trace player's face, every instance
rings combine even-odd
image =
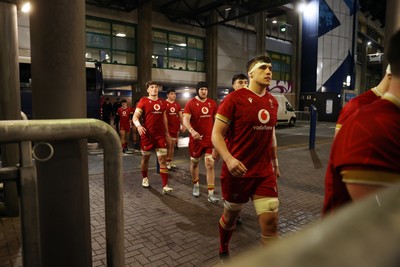
[[[247,80],[248,79],[237,79],[232,86],[234,90],[240,89],[246,87],[248,83]]]
[[[174,92],[170,92],[168,95],[168,100],[173,101],[175,101],[176,97],[176,93]]]
[[[266,63],[261,65],[257,68],[250,74],[250,78],[255,82],[260,85],[265,86],[269,86],[272,78],[272,64],[270,63]]]
[[[123,102],[121,103],[123,108],[127,108],[127,104],[128,106],[127,102]]]
[[[158,85],[154,84],[155,85],[150,85],[147,90],[147,93],[148,91],[149,96],[153,97],[157,97],[158,95]]]
[[[198,92],[198,95],[200,99],[204,99],[207,98],[208,90],[208,88],[206,87],[201,87]]]

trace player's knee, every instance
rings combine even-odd
[[[213,168],[214,166],[214,160],[211,154],[206,154],[204,158],[205,162],[206,169],[207,168]]]
[[[260,215],[264,213],[277,212],[278,212],[279,202],[278,198],[276,197],[264,197],[266,198],[261,198],[253,200],[254,205],[257,215]]]

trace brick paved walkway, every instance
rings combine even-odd
[[[124,179],[125,183],[124,194],[125,246],[126,266],[212,266],[218,263],[218,221],[222,211],[222,204],[214,205],[206,201],[205,170],[202,161],[200,170],[201,196],[195,199],[191,194],[192,188],[189,170],[189,157],[187,148],[179,148],[175,158],[177,168],[170,172],[170,186],[174,188],[174,195],[168,196],[161,195],[161,179],[155,172],[155,156],[152,154],[149,176],[151,187],[147,189],[141,187],[140,160],[139,153],[124,156]],[[280,210],[279,230],[282,237],[298,232],[307,224],[319,219],[323,196],[323,181],[332,139],[322,139],[317,143],[315,152],[310,152],[305,145],[282,148],[278,150],[282,176],[279,180],[280,199],[281,203]],[[93,266],[105,266],[105,237],[102,158],[102,154],[90,153],[89,159],[90,169],[90,191],[92,231]],[[20,250],[20,231],[18,218],[0,218],[0,266],[23,266]],[[242,251],[259,246],[259,229],[253,206],[249,202],[242,212],[243,224],[238,227],[231,240],[231,255],[235,256]],[[217,177],[220,172],[221,166],[219,161],[216,170]],[[217,192],[220,197],[219,180],[216,180]]]

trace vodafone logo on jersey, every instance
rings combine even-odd
[[[270,119],[270,115],[268,111],[264,109],[261,109],[258,113],[258,118],[261,123],[266,124]]]
[[[124,116],[128,113],[125,111],[126,110],[122,111],[122,115],[124,115]]]
[[[175,108],[173,107],[171,107],[170,110],[171,113],[174,113],[175,112]]]
[[[208,114],[209,110],[207,107],[203,107],[201,110],[202,113],[204,114]]]
[[[153,108],[155,109],[153,110],[159,111],[161,107],[160,106],[159,104],[154,104]]]

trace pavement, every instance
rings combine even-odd
[[[197,198],[192,196],[192,185],[189,169],[190,163],[187,147],[180,147],[175,154],[174,162],[177,167],[169,171],[169,184],[174,190],[172,195],[162,195],[161,177],[156,172],[156,156],[151,155],[149,172],[150,188],[142,188],[141,183],[140,161],[141,153],[132,151],[123,155],[125,248],[125,262],[127,266],[213,266],[219,263],[218,252],[219,245],[218,222],[223,209],[222,202],[213,205],[207,201],[207,189],[205,179],[205,171],[203,160],[200,165],[200,175],[201,195]],[[280,198],[279,217],[279,232],[282,239],[302,230],[306,225],[318,221],[320,217],[324,191],[324,177],[333,135],[333,126],[329,135],[317,136],[315,150],[309,150],[307,142],[281,146],[278,151],[281,176],[278,180]],[[89,171],[93,266],[106,266],[106,244],[105,235],[102,149],[90,148],[88,152],[89,156]],[[22,266],[20,222],[19,218],[0,218],[0,267]],[[230,254],[234,258],[241,253],[260,246],[260,231],[253,205],[249,201],[242,212],[243,224],[238,226],[232,237],[230,245]],[[218,178],[221,168],[220,160],[216,165],[216,193],[220,197],[220,183]],[[286,134],[286,128],[278,128],[277,133],[279,143],[279,134]]]

